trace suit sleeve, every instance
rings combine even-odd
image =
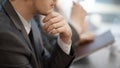
[[[55,55],[54,59],[50,61],[53,61],[53,63],[51,64],[51,68],[69,68],[70,65],[72,62],[75,56],[74,56],[74,53],[72,49],[71,50],[70,54],[68,55],[65,52],[63,52],[63,50],[58,45],[56,46]],[[54,60],[54,61],[53,60]]]
[[[30,64],[28,60],[28,57],[26,57],[30,54],[26,54],[30,52],[26,52],[28,51],[22,46],[25,45],[21,43],[21,41],[17,38],[18,37],[13,34],[8,32],[0,32],[0,67],[3,68],[32,68],[32,66]]]
[[[72,47],[71,46],[71,50],[69,51],[71,51],[69,55],[68,55],[61,49],[57,43],[57,38],[52,36],[48,36],[45,41],[45,37],[47,36],[43,36],[44,44],[45,48],[44,49],[44,57],[43,55],[44,59],[44,61],[45,65],[44,63],[45,68],[68,68],[72,62],[75,57],[74,51]],[[51,41],[48,41],[49,40]]]

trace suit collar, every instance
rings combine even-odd
[[[29,46],[32,51],[33,51],[32,44],[31,46],[30,40],[27,34],[27,32],[26,32],[21,20],[20,19],[16,12],[10,3],[9,0],[6,0],[2,5],[3,8],[5,13],[7,14],[14,24],[18,30],[22,33],[25,38],[25,39]]]
[[[22,23],[24,26],[27,33],[28,35],[30,33],[31,27],[31,21],[29,21],[25,20],[17,11],[17,13],[19,17],[22,22]]]
[[[17,29],[21,31],[21,32],[25,38],[26,42],[27,42],[29,47],[32,51],[33,52],[34,52],[34,50],[31,43],[26,31],[25,30],[24,25],[23,25],[21,20],[20,19],[18,15],[14,9],[9,1],[10,0],[6,0],[2,6],[2,7],[4,10],[4,11],[9,17],[15,25]],[[34,65],[33,63],[34,66],[39,66],[37,68],[40,66],[37,64]],[[31,54],[35,55],[33,56],[35,57],[37,56],[33,53]],[[38,61],[35,59],[36,62],[40,61],[38,59]],[[33,61],[30,62],[35,63]]]
[[[3,8],[6,13],[10,18],[17,28],[17,29],[22,30],[22,25],[23,25],[21,21],[16,12],[9,1],[10,0],[6,0],[2,5]]]

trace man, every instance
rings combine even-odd
[[[3,4],[0,11],[0,68],[68,68],[69,64],[71,63],[74,57],[73,53],[71,49],[71,39],[72,33],[70,28],[64,19],[61,15],[52,11],[53,8],[55,3],[55,0],[6,0]],[[41,36],[41,32],[39,32],[39,30],[38,26],[32,18],[34,18],[32,17],[39,14],[43,14],[42,15],[46,16],[43,21],[44,23],[44,24],[43,28],[46,33],[53,35],[59,34],[57,41],[58,42],[54,45],[49,46],[52,47],[50,52],[47,52],[50,50],[45,48],[46,45],[43,45],[43,42]]]

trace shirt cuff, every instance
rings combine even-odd
[[[70,53],[71,47],[71,43],[69,44],[64,43],[60,38],[59,35],[57,40],[58,44],[63,51],[67,54],[69,55]]]

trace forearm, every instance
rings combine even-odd
[[[64,52],[57,44],[54,48],[54,52],[51,54],[52,55],[48,57],[50,58],[46,60],[47,64],[47,65],[44,66],[50,66],[49,67],[50,68],[68,68],[68,66],[72,63],[72,59],[73,60],[75,56],[73,51],[71,47],[71,51],[69,55]],[[46,67],[46,68],[47,68],[47,67]]]

